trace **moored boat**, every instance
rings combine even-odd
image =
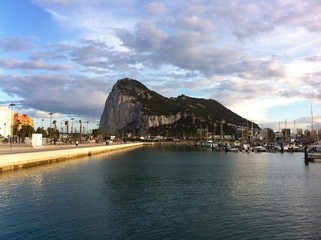
[[[213,141],[209,140],[208,141],[203,143],[204,148],[205,147],[209,147],[212,148],[213,146]]]
[[[250,152],[251,148],[250,144],[246,143],[245,142],[241,148],[241,151]]]
[[[319,143],[318,145],[314,145],[307,149],[306,148],[305,158],[307,158],[306,160],[313,162],[321,162],[321,146]]]
[[[229,144],[226,144],[225,147],[225,151],[228,152],[238,152],[239,150],[239,148],[234,146],[233,147]]]
[[[266,148],[260,145],[256,145],[258,146],[253,146],[251,149],[252,152],[266,152],[267,151]]]

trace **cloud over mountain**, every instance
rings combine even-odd
[[[186,93],[191,96],[216,99],[236,112],[254,120],[258,118],[268,120],[276,101],[287,102],[292,106],[299,101],[319,103],[320,92],[317,87],[321,80],[320,75],[321,65],[319,48],[321,41],[321,5],[318,0],[302,1],[285,1],[281,0],[263,1],[220,0],[210,1],[146,1],[79,1],[35,0],[24,2],[24,13],[34,13],[30,19],[34,26],[26,29],[14,22],[18,17],[18,13],[13,13],[13,6],[6,2],[11,18],[3,18],[4,25],[0,30],[0,67],[4,70],[0,73],[1,91],[17,98],[25,108],[71,115],[99,118],[105,98],[116,80],[125,77],[135,78],[152,88],[160,88],[159,92],[168,97]]]

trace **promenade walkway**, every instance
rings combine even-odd
[[[38,147],[32,147],[31,144],[12,144],[12,146],[9,144],[0,144],[0,173],[4,171],[13,170],[55,162],[66,160],[79,157],[91,156],[95,154],[130,148],[142,146],[144,144],[140,142],[136,143],[126,143],[106,145],[107,144],[81,144],[77,146],[75,145],[45,145]]]
[[[53,145],[46,144],[40,147],[35,147],[35,148],[30,144],[16,143],[11,145],[10,147],[10,143],[0,143],[0,156],[3,154],[8,154],[19,153],[30,152],[49,151],[65,149],[73,149],[77,147],[78,148],[90,147],[105,146],[104,142],[99,144],[94,143],[86,144],[80,144],[77,146],[73,144],[63,145]]]

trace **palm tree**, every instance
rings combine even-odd
[[[80,128],[80,143],[82,143],[82,122],[83,121],[79,120]]]
[[[53,122],[55,130],[56,129],[57,129],[56,125],[57,121],[55,119]]]

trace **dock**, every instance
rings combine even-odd
[[[306,158],[306,161],[310,162],[319,163],[321,162],[321,157],[319,156],[315,156],[311,154]]]
[[[57,162],[75,158],[79,158],[93,155],[103,153],[114,151],[127,149],[131,148],[140,147],[144,145],[141,141],[136,143],[126,143],[106,145],[92,144],[87,144],[75,146],[76,145],[63,145],[59,146],[53,145],[48,145],[34,148],[30,145],[15,145],[11,148],[6,145],[0,145],[0,173],[5,171],[16,170],[35,166]]]
[[[310,152],[308,148],[308,146],[305,146],[304,150],[304,154],[305,164],[308,165],[309,163],[310,162],[317,163],[321,162],[321,152],[319,151],[315,152],[315,151]]]

